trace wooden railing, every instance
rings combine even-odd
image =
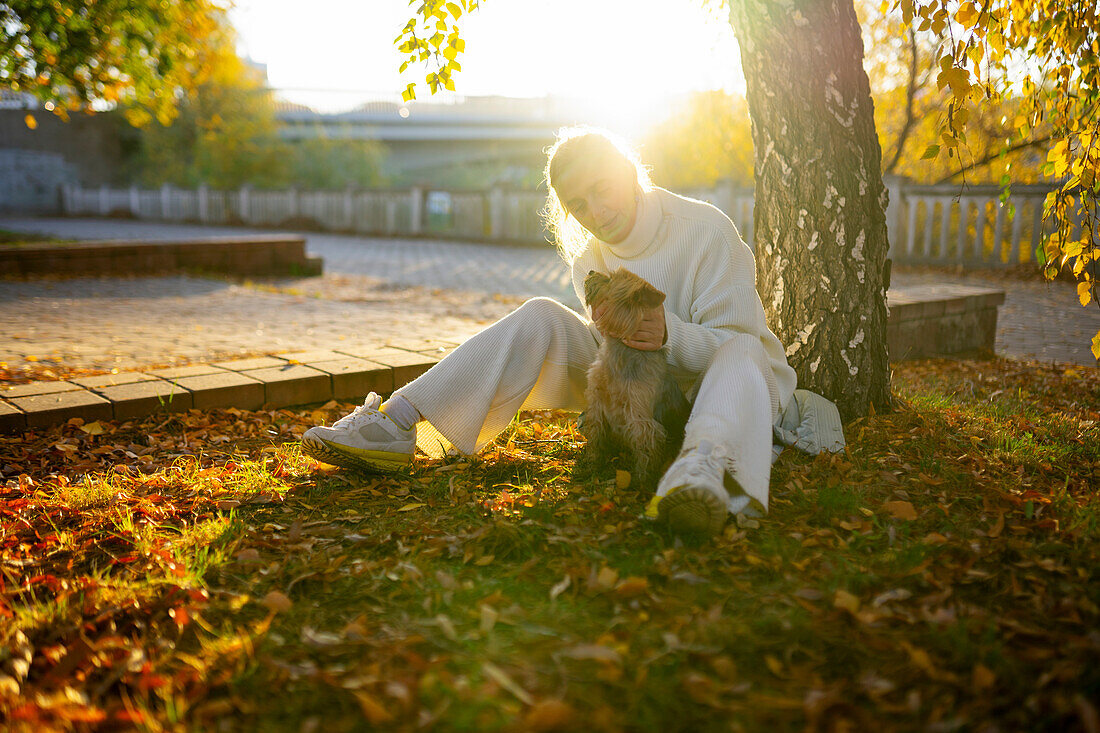
[[[62,189],[62,212],[67,215],[121,215],[152,220],[322,229],[385,236],[427,236],[513,243],[545,243],[548,237],[538,213],[545,200],[540,191],[504,189],[462,191],[431,189],[317,191],[240,189],[236,190],[191,189],[83,188],[68,185]],[[957,264],[965,266],[998,267],[1033,261],[1043,235],[1042,204],[1052,185],[1013,185],[1007,198],[999,186],[920,185],[889,176],[884,180],[890,194],[887,212],[891,259],[900,264]],[[683,190],[683,194],[709,201],[728,214],[748,244],[753,245],[753,190],[724,183],[712,188]]]

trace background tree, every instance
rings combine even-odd
[[[155,118],[167,123],[175,114],[175,90],[196,73],[197,51],[211,33],[216,32],[225,7],[215,0],[9,0],[0,4],[0,85],[32,93],[59,115],[92,108],[96,104],[124,103],[129,121],[142,125]]]
[[[1078,281],[1077,289],[1082,307],[1097,302],[1097,261],[1100,257],[1100,206],[1100,13],[1095,0],[921,0],[897,0],[905,22],[916,22],[918,31],[928,31],[943,41],[937,60],[937,87],[949,91],[950,100],[938,117],[939,143],[928,149],[928,155],[958,159],[970,140],[974,124],[970,111],[971,102],[986,104],[1018,100],[1012,135],[1006,136],[1002,149],[1010,150],[1043,130],[1050,140],[1043,173],[1059,181],[1060,187],[1048,196],[1044,206],[1044,225],[1049,234],[1042,255],[1048,277],[1054,278],[1062,268],[1069,268]],[[1092,353],[1100,360],[1100,330],[1092,340]]]
[[[745,99],[722,91],[693,92],[686,105],[648,134],[642,144],[643,158],[652,166],[654,182],[666,188],[684,188],[696,186],[712,186],[720,180],[731,180],[738,186],[751,186],[753,178],[753,158],[750,120]]]
[[[920,183],[1004,183],[1010,180],[1017,183],[1036,183],[1042,178],[1043,159],[1050,140],[1045,124],[1024,138],[1018,139],[1014,125],[1021,101],[1011,96],[1001,100],[968,100],[968,112],[972,121],[969,144],[959,151],[959,157],[936,156],[930,159],[926,154],[941,143],[939,119],[941,111],[951,102],[951,88],[936,88],[938,63],[945,41],[929,30],[917,30],[920,23],[911,19],[907,24],[900,9],[875,0],[857,0],[856,7],[863,33],[866,55],[864,65],[868,72],[875,105],[875,119],[883,154],[883,173],[904,176]],[[1007,149],[1005,139],[1016,138]]]
[[[276,102],[260,69],[236,55],[236,35],[224,16],[197,48],[190,73],[180,78],[181,86],[177,93],[177,115],[166,125],[156,121],[131,132],[133,155],[129,163],[132,177],[148,185],[172,184],[189,188],[204,183],[215,188],[235,188],[245,184],[271,188],[293,185],[316,190],[378,185],[383,181],[384,150],[376,141],[331,139],[318,127],[311,136],[294,142],[280,139],[276,117]]]

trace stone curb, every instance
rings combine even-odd
[[[62,244],[36,244],[12,248],[0,246],[0,271],[19,276],[52,274],[97,275],[145,274],[149,272],[188,271],[221,273],[240,276],[298,276],[321,275],[324,266],[320,258],[307,255],[303,236],[273,235],[225,236],[169,241],[94,240]]]
[[[385,395],[421,375],[458,345],[452,342],[408,339],[368,349],[323,350],[81,378],[71,380],[34,382],[0,389],[0,433],[61,424],[72,418],[129,420],[155,413],[215,408],[270,409],[332,400],[357,401],[372,391]],[[998,308],[1004,300],[1004,291],[964,286],[932,286],[888,292],[887,340],[891,361],[980,349],[993,350]]]
[[[0,432],[7,433],[59,424],[75,417],[88,421],[103,419],[129,420],[153,414],[223,407],[247,409],[271,409],[331,400],[356,401],[371,391],[387,394],[422,374],[458,344],[446,341],[416,343],[421,352],[383,345],[370,350],[304,352],[183,367],[85,377],[71,380],[33,382],[0,389]]]

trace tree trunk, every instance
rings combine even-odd
[[[819,393],[836,402],[845,421],[867,414],[871,404],[880,412],[890,408],[889,371],[886,340],[887,238],[885,211],[887,196],[881,177],[881,152],[875,130],[868,78],[863,67],[863,44],[852,0],[730,0],[730,20],[739,41],[752,126],[755,178],[754,239],[759,266],[757,286],[771,327],[786,347],[788,361],[797,372],[799,386]]]

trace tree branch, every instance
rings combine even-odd
[[[937,181],[932,185],[939,185],[951,182],[953,178],[966,172],[972,169],[977,168],[992,162],[1003,154],[1010,154],[1025,149],[1041,145],[1050,141],[1051,137],[1048,135],[1038,138],[1022,142],[989,154],[960,168]]]
[[[918,53],[915,32],[910,24],[909,31],[910,59],[909,78],[907,88],[906,113],[906,120],[900,132],[892,158],[884,169],[885,174],[892,173],[900,160],[908,137],[915,122],[914,111],[914,103],[917,85],[918,61]]]

